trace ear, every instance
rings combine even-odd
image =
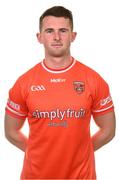
[[[39,31],[36,35],[38,42],[42,44],[42,42],[41,33]]]
[[[75,39],[77,34],[76,32],[72,32],[72,36],[71,41],[72,43]]]

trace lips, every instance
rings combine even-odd
[[[50,46],[57,47],[62,47],[64,45],[62,44],[53,44]]]

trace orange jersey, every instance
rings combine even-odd
[[[6,112],[12,116],[21,119],[28,118],[29,127],[29,135],[27,148],[25,154],[23,169],[21,175],[21,179],[92,179],[92,180],[96,179],[94,156],[94,152],[90,132],[90,124],[91,114],[94,117],[104,114],[113,110],[113,105],[108,86],[107,84],[98,73],[74,59],[72,63],[69,67],[59,70],[50,69],[44,64],[44,60],[31,69],[19,78],[9,92],[9,98],[6,109]]]

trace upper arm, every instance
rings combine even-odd
[[[26,102],[26,94],[27,90],[25,81],[24,84],[19,77],[19,79],[15,82],[15,83],[11,89],[9,91],[9,95],[6,107],[6,113],[15,118],[20,119],[24,119],[22,120],[26,119],[26,118],[28,115],[28,108]]]
[[[115,131],[116,125],[115,115],[114,111],[110,111],[110,112],[105,113],[107,114],[100,115],[96,117],[94,117],[94,120],[96,124],[99,128],[103,130],[108,134],[112,135],[113,137],[115,135]]]
[[[5,132],[6,137],[7,136],[15,132],[20,130],[22,127],[25,121],[25,118],[24,120],[19,118],[14,117],[6,113],[5,116],[4,124]]]

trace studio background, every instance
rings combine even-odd
[[[36,0],[0,0],[0,123],[0,179],[7,180],[19,180],[23,162],[24,153],[9,143],[4,136],[4,116],[5,108],[8,96],[8,92],[19,76],[43,59],[44,57],[43,47],[37,42],[36,34],[39,30],[38,25],[40,15],[48,8],[55,5],[60,5],[64,6],[72,11],[74,19],[74,30],[78,33],[76,39],[72,45],[71,50],[73,56],[80,61],[97,71],[109,84],[112,97],[114,102],[117,121],[116,137],[108,144],[100,149],[95,153],[97,177],[97,180],[115,180],[119,179],[118,167],[119,159],[118,150],[119,152],[119,124],[118,120],[119,114],[119,83],[118,81],[119,75],[119,9],[118,0],[72,0],[74,1],[66,0],[42,0],[44,1]],[[91,126],[91,130],[92,134],[96,131],[96,127],[92,121]],[[28,129],[27,122],[23,130],[27,135]]]

